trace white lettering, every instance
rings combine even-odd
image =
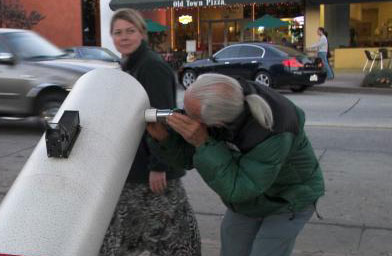
[[[186,4],[187,2],[187,7],[196,7],[203,6],[203,1],[197,1],[185,0],[187,1]]]
[[[223,0],[206,0],[206,6],[220,6],[225,5],[225,1]]]
[[[192,7],[211,6],[221,6],[225,5],[225,0],[173,0],[173,7],[177,8],[182,7]]]
[[[182,1],[176,0],[178,1],[173,1],[173,7],[177,8],[178,7],[184,7],[184,1]]]

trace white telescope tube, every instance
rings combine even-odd
[[[55,117],[54,122],[58,121],[64,110],[79,110],[81,131],[68,158],[48,158],[44,137],[41,139],[0,206],[0,253],[31,256],[96,256],[99,250],[127,176],[145,128],[144,112],[149,106],[148,96],[141,85],[133,77],[122,71],[111,69],[96,69],[84,75],[80,78]]]

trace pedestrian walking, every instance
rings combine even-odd
[[[149,124],[147,130],[158,142],[158,146],[170,165],[180,169],[184,167],[196,169],[208,186],[218,194],[228,208],[221,225],[221,256],[288,256],[292,253],[297,236],[314,213],[316,201],[324,194],[324,183],[322,173],[316,156],[304,130],[305,117],[304,112],[285,97],[271,89],[250,81],[238,80],[221,74],[203,74],[185,91],[184,104],[186,115],[176,113],[167,118],[167,122],[176,133],[170,131],[160,124]]]
[[[197,223],[192,209],[189,203],[183,186],[180,179],[186,172],[180,169],[171,169],[164,160],[151,148],[147,132],[143,137],[137,152],[128,177],[106,235],[100,252],[100,256],[131,256],[135,255],[166,256],[201,256],[201,243]],[[122,70],[134,76],[146,90],[152,107],[159,108],[174,108],[176,104],[175,97],[176,93],[175,78],[173,71],[163,59],[149,48],[146,41],[147,37],[147,31],[145,21],[138,12],[132,9],[120,9],[112,16],[110,30],[115,47],[122,55]]]
[[[320,37],[318,42],[311,46],[310,49],[316,49],[317,51],[318,57],[320,57],[327,73],[327,79],[331,80],[332,79],[334,78],[334,73],[329,63],[328,58],[329,49],[329,45],[326,32],[323,27],[319,27],[317,31],[318,36]]]

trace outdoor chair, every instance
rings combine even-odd
[[[380,61],[382,61],[379,51],[373,52],[368,51],[370,50],[366,50],[364,51],[367,59],[365,64],[363,68],[363,72],[365,72],[368,64],[370,61],[372,62],[370,67],[369,72],[371,72],[375,62],[379,62],[381,65],[381,70],[382,68],[382,62],[380,63]]]
[[[380,48],[379,50],[381,61],[381,69],[383,69],[383,60],[389,60],[388,63],[387,68],[390,68],[391,66],[391,57],[389,53],[389,50],[386,48]]]

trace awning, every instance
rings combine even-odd
[[[248,4],[255,3],[255,0],[111,0],[110,5],[111,10],[116,10],[120,8],[148,9],[164,8],[171,7],[197,7],[220,6],[224,6],[234,4]],[[302,0],[260,0],[256,3],[271,3],[294,2],[302,2]]]
[[[372,2],[386,2],[391,0],[307,0],[311,3],[316,4],[340,4],[355,3]]]
[[[263,27],[268,29],[269,28],[277,28],[290,25],[288,24],[290,23],[281,20],[270,15],[267,14],[262,17],[254,21],[250,22],[247,24],[246,24],[245,28],[254,28]]]
[[[167,30],[167,27],[157,22],[155,22],[150,19],[146,19],[145,22],[146,20],[147,30],[149,32],[162,32]]]

